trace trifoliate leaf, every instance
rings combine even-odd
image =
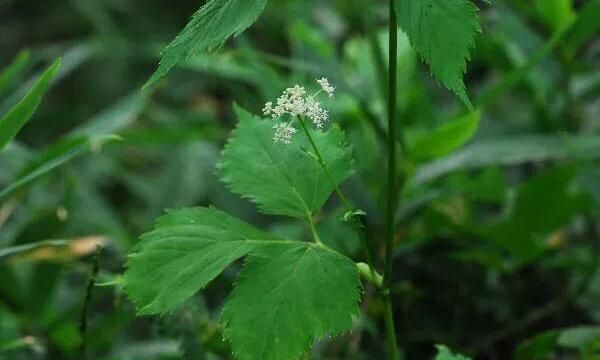
[[[127,264],[124,280],[125,291],[137,305],[140,314],[149,314],[164,313],[173,309],[202,288],[223,271],[224,268],[237,259],[244,256],[256,248],[279,241],[272,236],[258,230],[246,223],[213,208],[194,208],[171,211],[159,219],[153,231],[143,235],[131,254]]]
[[[239,35],[257,20],[267,4],[267,0],[210,0],[195,13],[191,20],[175,39],[164,49],[159,67],[143,88],[150,86],[167,74],[172,67],[188,60],[195,55],[220,47],[229,37]]]
[[[244,268],[240,274],[235,287],[222,313],[222,320],[226,327],[223,335],[230,340],[235,355],[244,360],[265,360],[298,359],[305,350],[317,339],[329,335],[336,335],[352,328],[352,315],[358,316],[359,280],[356,265],[349,259],[335,252],[312,244],[298,243],[294,246],[278,245],[259,249],[248,256]]]
[[[445,346],[443,345],[437,345],[436,347],[438,351],[437,355],[434,360],[469,360],[471,359],[467,357],[457,353],[458,354],[453,354],[452,351]]]
[[[219,168],[221,172],[221,178],[233,192],[248,198],[257,204],[260,211],[270,214],[285,215],[298,218],[307,218],[317,213],[334,190],[334,186],[317,160],[302,149],[311,149],[311,145],[302,131],[294,135],[293,144],[273,143],[273,121],[261,119],[252,115],[240,108],[235,109],[240,122],[225,148]],[[342,132],[337,126],[331,126],[328,131],[310,130],[313,138],[336,184],[340,184],[353,173],[351,153],[350,148],[345,144]]]
[[[466,60],[470,58],[469,49],[474,46],[474,38],[476,33],[481,31],[476,8],[469,0],[395,0],[398,24],[408,36],[411,43],[430,67],[433,73],[448,89],[453,91],[471,110],[472,106],[468,97],[463,80],[463,76],[466,70]]]

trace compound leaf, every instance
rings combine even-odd
[[[444,85],[461,99],[470,110],[472,106],[463,81],[463,76],[466,70],[466,61],[470,58],[469,51],[474,45],[475,34],[481,30],[477,15],[477,8],[467,0],[395,0],[398,24],[408,36],[411,43],[431,69],[433,73]]]
[[[319,211],[334,189],[334,186],[316,159],[310,156],[305,149],[311,149],[310,144],[302,131],[295,135],[293,144],[287,145],[273,142],[273,122],[269,120],[261,120],[240,108],[236,108],[239,123],[224,151],[219,167],[222,179],[232,191],[245,197],[256,203],[263,213],[283,215],[299,218],[307,218]],[[342,132],[338,127],[332,126],[327,132],[310,130],[315,141],[336,184],[340,184],[354,172],[350,148],[345,144]]]
[[[223,271],[226,266],[257,248],[278,240],[271,236],[258,230],[246,223],[213,208],[191,208],[171,211],[158,220],[153,231],[143,235],[130,256],[124,278],[125,290],[138,307],[138,313],[143,314],[164,313],[173,309],[202,288]]]
[[[166,75],[172,67],[188,60],[195,55],[220,47],[229,37],[239,35],[257,20],[267,4],[267,0],[210,0],[195,13],[189,23],[163,51],[159,67],[143,87],[147,88]]]
[[[248,257],[234,289],[223,311],[221,319],[226,326],[224,336],[230,340],[234,353],[242,360],[257,360],[298,359],[304,351],[310,347],[314,340],[329,335],[336,335],[352,328],[352,315],[358,316],[359,280],[356,265],[349,259],[335,252],[311,244],[297,243],[293,246],[280,245],[262,248],[254,252]]]

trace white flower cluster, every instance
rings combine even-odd
[[[323,78],[317,80],[317,81],[321,87],[324,92],[327,93],[330,98],[333,97],[335,87],[331,86],[328,80],[328,79],[323,77]]]
[[[273,139],[276,143],[281,142],[285,144],[290,144],[292,135],[298,131],[292,125],[295,117],[304,116],[311,120],[316,128],[323,128],[329,117],[328,111],[322,108],[320,103],[314,98],[322,91],[332,98],[335,89],[326,78],[317,79],[317,83],[321,86],[321,90],[312,95],[307,95],[305,88],[296,84],[294,87],[288,88],[278,97],[275,104],[272,102],[267,102],[262,111],[265,116],[270,116],[275,120],[287,114],[291,115],[293,119],[289,122],[279,123],[273,126],[275,131]]]
[[[287,145],[291,144],[292,136],[298,131],[293,127],[291,123],[278,123],[273,125],[274,133],[273,142],[277,143],[281,142]]]

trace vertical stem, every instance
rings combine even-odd
[[[79,330],[81,339],[80,348],[80,355],[82,359],[86,359],[86,335],[88,323],[87,322],[87,315],[88,309],[91,299],[93,289],[99,270],[99,259],[102,248],[102,246],[99,242],[96,246],[96,250],[93,257],[92,269],[90,274],[86,288],[84,300],[80,317]]]
[[[385,250],[385,257],[383,281],[384,318],[385,320],[388,351],[388,355],[390,359],[394,360],[398,359],[398,355],[390,288],[392,277],[393,250],[395,235],[395,214],[398,196],[398,182],[396,176],[397,171],[396,158],[396,135],[397,131],[396,124],[397,111],[396,107],[397,67],[397,23],[394,0],[389,0],[389,33],[388,102],[388,183]]]

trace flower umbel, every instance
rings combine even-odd
[[[281,142],[285,144],[291,144],[292,135],[298,131],[289,123],[278,123],[273,126],[274,131],[273,142],[277,143]]]
[[[278,123],[273,126],[275,132],[273,139],[275,143],[281,142],[285,144],[291,144],[292,137],[297,131],[293,126],[294,119],[299,116],[304,116],[311,120],[316,128],[322,128],[329,118],[328,111],[322,108],[320,103],[316,98],[321,92],[325,92],[329,97],[332,97],[335,89],[326,78],[316,80],[322,89],[311,95],[307,95],[306,90],[303,86],[297,85],[286,89],[277,99],[275,103],[271,102],[267,102],[262,111],[265,116],[270,116],[274,119],[278,119],[287,114],[291,115],[292,119],[290,122]]]

